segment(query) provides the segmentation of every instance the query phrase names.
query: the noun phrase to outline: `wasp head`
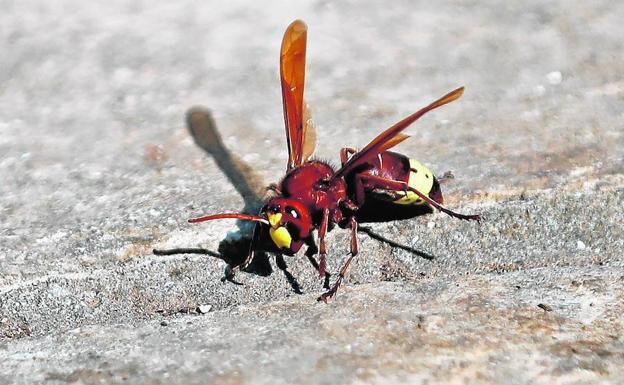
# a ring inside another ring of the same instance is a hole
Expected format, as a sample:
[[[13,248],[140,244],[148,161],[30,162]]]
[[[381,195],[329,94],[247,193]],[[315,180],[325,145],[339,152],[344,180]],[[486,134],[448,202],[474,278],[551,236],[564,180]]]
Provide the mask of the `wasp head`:
[[[307,207],[297,200],[285,198],[273,198],[267,204],[264,209],[264,213],[270,225],[269,233],[272,240],[279,250],[287,254],[293,254],[297,252],[303,244],[305,239],[309,236],[312,230],[312,221]]]

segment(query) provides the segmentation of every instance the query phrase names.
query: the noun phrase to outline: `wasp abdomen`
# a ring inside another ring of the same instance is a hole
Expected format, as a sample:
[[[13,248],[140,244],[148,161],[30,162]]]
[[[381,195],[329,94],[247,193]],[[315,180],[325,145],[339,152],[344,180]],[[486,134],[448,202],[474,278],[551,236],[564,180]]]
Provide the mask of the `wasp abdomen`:
[[[398,153],[387,151],[378,155],[371,163],[373,167],[363,172],[370,174],[397,181],[405,182],[408,186],[417,190],[430,197],[437,202],[441,202],[442,198],[438,182],[431,170],[420,162]],[[393,203],[403,205],[420,205],[425,203],[418,195],[411,191],[377,191],[377,196],[384,192],[386,196],[385,200],[391,200]]]

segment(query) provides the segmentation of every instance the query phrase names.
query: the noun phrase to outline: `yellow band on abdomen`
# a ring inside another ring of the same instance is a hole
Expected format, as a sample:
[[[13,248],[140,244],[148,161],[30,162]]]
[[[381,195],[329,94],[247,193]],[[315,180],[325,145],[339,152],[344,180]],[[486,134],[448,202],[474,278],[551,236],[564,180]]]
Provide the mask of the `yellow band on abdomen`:
[[[409,159],[410,167],[410,171],[408,181],[408,186],[428,196],[431,191],[433,185],[434,175],[428,168],[418,161],[414,159]],[[408,191],[406,195],[405,192],[402,197],[394,201],[394,203],[407,205],[410,204],[423,204],[424,202],[418,195],[411,191]]]

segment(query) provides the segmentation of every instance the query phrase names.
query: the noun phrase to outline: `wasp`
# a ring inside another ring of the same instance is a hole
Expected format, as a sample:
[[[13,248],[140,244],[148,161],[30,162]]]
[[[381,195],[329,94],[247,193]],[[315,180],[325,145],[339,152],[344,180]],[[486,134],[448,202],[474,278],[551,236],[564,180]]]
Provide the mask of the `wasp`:
[[[338,277],[332,287],[317,299],[326,302],[335,295],[342,283],[353,259],[358,253],[357,229],[359,223],[397,220],[410,218],[437,210],[463,220],[480,220],[480,216],[459,214],[444,207],[440,183],[431,170],[418,161],[388,150],[410,137],[402,132],[414,122],[430,111],[458,99],[464,91],[463,87],[457,88],[385,130],[359,151],[353,148],[344,148],[340,151],[341,167],[336,169],[326,162],[311,158],[316,146],[316,133],[304,97],[307,27],[303,21],[297,19],[286,28],[281,46],[280,61],[280,75],[288,156],[286,174],[279,184],[268,186],[273,194],[265,203],[258,214],[232,213],[221,213],[189,219],[190,223],[229,218],[256,222],[247,256],[243,262],[235,266],[228,266],[226,273],[229,279],[238,271],[248,266],[254,258],[254,253],[261,250],[293,256],[305,245],[307,257],[319,256],[317,267],[320,277],[326,277],[326,234],[337,226],[350,231],[351,236],[349,256],[340,269]],[[313,234],[318,232],[318,245]]]

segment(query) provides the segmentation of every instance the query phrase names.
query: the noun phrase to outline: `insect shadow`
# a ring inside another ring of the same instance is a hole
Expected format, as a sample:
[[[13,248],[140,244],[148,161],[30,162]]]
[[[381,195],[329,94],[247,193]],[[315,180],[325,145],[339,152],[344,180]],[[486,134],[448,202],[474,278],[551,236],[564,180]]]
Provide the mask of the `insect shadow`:
[[[235,188],[244,201],[244,206],[241,212],[254,213],[259,212],[263,204],[263,196],[266,190],[262,182],[262,178],[245,162],[226,148],[222,140],[210,111],[202,107],[193,107],[186,112],[186,125],[196,144],[210,155]],[[221,259],[231,266],[239,265],[245,260],[249,251],[249,246],[252,236],[254,224],[248,221],[237,220],[235,230],[229,232],[226,237],[219,244],[217,252],[201,248],[177,248],[164,250],[154,249],[153,253],[157,255],[192,254],[200,254],[207,255]],[[267,252],[257,251],[252,262],[244,271],[263,276],[271,275],[273,271]],[[302,293],[299,283],[288,270],[283,256],[276,254],[276,264],[284,273],[287,279],[296,293]]]
[[[244,206],[241,212],[254,214],[258,213],[263,205],[263,197],[266,192],[266,188],[260,176],[245,162],[226,148],[218,132],[217,127],[210,111],[203,107],[193,107],[186,112],[186,125],[197,145],[212,156],[217,165],[226,176],[244,200]],[[229,233],[219,244],[217,252],[201,248],[178,248],[162,250],[158,249],[153,250],[154,255],[197,254],[207,255],[224,260],[230,266],[240,265],[248,255],[253,229],[255,224],[249,221],[237,220],[236,224],[237,228]],[[396,242],[376,233],[368,227],[360,226],[357,231],[366,234],[372,238],[396,248],[401,249],[428,260],[433,260],[434,256],[430,254]],[[272,275],[273,270],[267,253],[262,251],[256,251],[255,258],[244,271],[262,276]],[[295,277],[288,270],[287,265],[282,255],[276,253],[276,266],[284,273],[294,292],[301,294],[301,288]],[[329,288],[331,273],[326,273],[324,287]],[[309,257],[310,262],[318,270],[318,264],[314,257]],[[231,281],[236,284],[242,283]]]

